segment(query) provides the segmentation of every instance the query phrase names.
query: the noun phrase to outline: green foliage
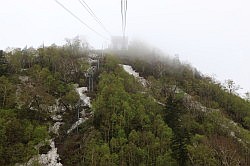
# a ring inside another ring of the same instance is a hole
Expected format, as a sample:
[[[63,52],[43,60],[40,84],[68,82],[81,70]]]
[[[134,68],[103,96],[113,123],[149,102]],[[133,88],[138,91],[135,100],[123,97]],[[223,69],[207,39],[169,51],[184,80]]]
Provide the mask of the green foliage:
[[[219,163],[216,158],[216,153],[211,148],[207,146],[202,144],[197,144],[199,145],[192,146],[188,146],[189,156],[192,164],[194,164],[198,166],[206,165],[207,166],[215,166],[219,165]]]
[[[249,125],[246,121],[250,116],[250,103],[244,99],[241,98],[235,94],[236,92],[237,87],[234,87],[234,82],[233,84],[232,80],[228,80],[228,84],[226,89],[219,84],[215,82],[209,78],[205,78],[201,80],[195,80],[194,84],[192,85],[197,84],[194,86],[190,87],[188,91],[191,91],[196,97],[202,103],[208,107],[213,108],[218,108],[222,110],[227,114],[235,121],[239,123],[244,127],[250,130]]]
[[[28,160],[31,157],[36,154],[37,154],[37,150],[35,149],[35,145],[44,141],[49,138],[48,131],[47,133],[47,128],[45,126],[41,126],[34,124],[27,120],[22,120],[18,119],[17,115],[15,111],[16,110],[5,110],[1,109],[0,112],[0,165],[13,165],[16,163],[21,163]]]
[[[141,93],[139,89],[133,87],[141,87],[139,83],[135,81],[133,77],[129,75],[119,66],[117,61],[112,57],[107,57],[104,72],[99,76],[98,92],[97,96],[93,103],[94,116],[93,120],[94,130],[82,137],[87,137],[85,142],[81,144],[80,150],[84,159],[79,159],[78,163],[85,165],[157,165],[155,164],[162,165],[167,163],[172,165],[176,165],[176,161],[171,156],[170,144],[172,136],[172,131],[163,120],[160,114],[162,107],[160,106],[145,94]],[[62,162],[67,164],[71,160],[75,161],[72,157]],[[97,133],[95,137],[90,133]]]
[[[0,127],[0,165],[13,165],[16,163],[20,163],[27,162],[31,157],[39,152],[39,148],[37,145],[43,144],[45,140],[49,138],[48,127],[52,122],[50,116],[52,107],[56,104],[66,108],[66,115],[68,115],[70,109],[72,112],[79,100],[79,96],[72,85],[72,82],[77,83],[85,84],[84,72],[89,68],[88,60],[86,56],[87,52],[87,44],[82,42],[77,38],[73,40],[68,40],[64,46],[60,47],[53,45],[49,47],[44,47],[36,49],[30,48],[16,49],[8,53],[5,53],[4,59],[0,58],[1,63],[0,68],[1,75],[0,80]],[[43,147],[42,151],[46,153]]]
[[[7,61],[5,56],[5,52],[4,54],[3,50],[0,50],[0,76],[7,74],[8,68]]]
[[[250,136],[249,132],[250,126],[250,102],[237,96],[237,87],[232,80],[227,80],[225,87],[211,78],[202,76],[198,71],[187,64],[182,64],[178,57],[172,58],[159,56],[157,52],[146,49],[141,52],[137,50],[137,46],[131,47],[123,56],[117,57],[113,55],[104,56],[102,67],[95,74],[94,82],[97,86],[91,94],[93,116],[89,116],[87,121],[80,126],[78,133],[65,134],[65,130],[74,121],[76,107],[80,97],[75,90],[74,83],[84,87],[86,83],[85,72],[90,66],[88,62],[87,52],[88,46],[77,38],[68,41],[65,45],[61,47],[54,45],[37,49],[31,48],[17,49],[0,57],[0,61],[6,61],[6,64],[0,64],[0,155],[0,165],[11,165],[28,161],[32,156],[40,152],[46,152],[49,148],[45,146],[39,149],[37,145],[44,142],[48,137],[48,126],[51,122],[50,113],[51,106],[57,103],[65,109],[64,120],[66,124],[61,128],[60,135],[56,140],[59,153],[64,165],[163,165],[240,165],[248,165]],[[144,87],[132,76],[126,73],[119,64],[129,64],[144,77],[148,80],[148,86]],[[127,53],[133,54],[132,58]]]
[[[15,102],[15,88],[11,81],[6,77],[5,76],[1,76],[0,79],[0,95],[1,93],[0,100],[0,108],[13,108],[14,104],[15,106],[14,100]]]
[[[69,107],[74,108],[79,100],[79,96],[75,90],[73,89],[71,90],[62,97],[62,102]]]

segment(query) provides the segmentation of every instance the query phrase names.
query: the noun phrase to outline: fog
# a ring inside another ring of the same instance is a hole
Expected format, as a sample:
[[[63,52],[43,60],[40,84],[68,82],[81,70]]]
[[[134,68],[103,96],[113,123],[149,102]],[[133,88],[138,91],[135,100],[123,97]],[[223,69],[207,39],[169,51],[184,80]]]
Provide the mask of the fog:
[[[243,88],[242,93],[246,91],[250,91],[250,72],[249,68],[250,54],[250,25],[249,21],[250,15],[250,1],[246,0],[211,0],[207,1],[193,0],[157,0],[153,1],[137,0],[128,0],[127,25],[126,34],[131,41],[138,38],[155,46],[168,55],[174,56],[178,54],[180,60],[190,63],[199,70],[206,74],[213,75],[222,82],[226,79],[232,79]],[[0,49],[4,49],[7,47],[19,47],[23,48],[27,45],[37,47],[43,44],[48,45],[55,43],[59,45],[63,44],[65,38],[71,38],[77,35],[83,36],[95,48],[107,47],[110,41],[107,41],[101,38],[78,21],[52,0],[24,0],[20,1],[16,0],[8,0],[1,3],[0,17],[1,21],[0,36]],[[85,0],[107,28],[114,36],[118,36],[122,34],[121,27],[120,1],[114,0]],[[77,15],[86,23],[100,33],[108,37],[109,36],[93,19],[82,7],[77,0],[68,1],[66,0],[58,0]]]

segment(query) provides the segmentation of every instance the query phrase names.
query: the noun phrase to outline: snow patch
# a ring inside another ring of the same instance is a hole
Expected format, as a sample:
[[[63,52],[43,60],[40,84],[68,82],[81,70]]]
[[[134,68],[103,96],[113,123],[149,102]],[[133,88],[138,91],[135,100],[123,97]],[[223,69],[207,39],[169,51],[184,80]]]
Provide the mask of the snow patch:
[[[184,93],[184,98],[186,106],[187,107],[191,109],[198,110],[202,112],[212,112],[219,111],[219,109],[207,108],[206,106],[202,105],[203,104],[199,102],[194,100],[192,96],[186,93]]]
[[[54,121],[62,121],[62,116],[61,114],[65,112],[65,108],[60,106],[59,104],[59,100],[57,98],[56,103],[57,104],[53,104],[55,105],[49,107],[49,110],[51,117]]]
[[[148,83],[146,79],[142,77],[139,76],[139,73],[134,70],[133,70],[132,66],[128,65],[124,65],[120,64],[120,66],[122,66],[125,71],[129,74],[133,76],[137,79],[138,79],[141,84],[145,87],[146,87]],[[154,97],[153,100],[160,105],[165,106],[165,104],[160,102],[161,101],[157,101]],[[146,92],[141,92],[144,93]]]
[[[230,121],[230,125],[231,124],[235,126],[237,126],[237,123],[233,122],[235,121]]]
[[[236,137],[235,134],[235,132],[231,131],[230,134],[232,137]]]
[[[134,70],[133,69],[130,65],[121,65],[126,72],[131,75],[132,75],[137,79],[138,79],[141,84],[145,87],[147,86],[147,82],[145,78],[144,80],[144,78],[139,76],[139,73]]]
[[[27,76],[20,76],[18,77],[21,82],[24,83],[28,82],[29,81],[29,77]]]
[[[60,162],[60,158],[58,153],[57,152],[57,148],[55,146],[55,142],[53,140],[49,140],[51,149],[47,154],[44,154],[38,155],[32,158],[25,164],[21,164],[18,166],[32,166],[36,163],[38,162],[40,165],[53,166],[63,166]]]
[[[75,122],[67,132],[68,135],[70,132],[71,132],[84,122],[86,119],[80,118],[79,119],[79,120]]]
[[[50,139],[51,145],[50,143],[51,150],[46,154],[42,154],[39,159],[39,163],[49,166],[62,166],[62,164],[60,162],[59,154],[57,152],[57,148],[55,146],[55,142],[51,140]]]
[[[80,88],[76,88],[76,90],[78,93],[80,97],[80,100],[83,102],[84,106],[87,106],[91,108],[90,97],[87,96],[86,93],[88,90],[88,88],[86,87],[78,87]]]
[[[52,115],[51,118],[55,121],[62,121],[62,116],[60,115]]]
[[[165,104],[159,101],[158,101],[154,98],[153,97],[154,102],[158,103],[159,105],[166,106]]]
[[[78,87],[80,88],[76,88],[76,90],[78,93],[80,97],[80,101],[82,105],[83,106],[91,108],[90,97],[87,96],[86,93],[88,90],[88,88],[86,87]],[[71,132],[84,122],[88,119],[88,115],[87,117],[86,113],[84,108],[82,111],[80,111],[81,118],[80,116],[79,118],[71,127],[67,132],[68,135]]]
[[[56,124],[55,122],[53,126],[49,128],[49,132],[51,132],[55,134],[59,135],[59,132],[58,132],[61,125],[65,123],[62,122],[56,122]]]
[[[98,63],[98,60],[97,60],[90,58],[88,60],[89,64],[96,63]]]

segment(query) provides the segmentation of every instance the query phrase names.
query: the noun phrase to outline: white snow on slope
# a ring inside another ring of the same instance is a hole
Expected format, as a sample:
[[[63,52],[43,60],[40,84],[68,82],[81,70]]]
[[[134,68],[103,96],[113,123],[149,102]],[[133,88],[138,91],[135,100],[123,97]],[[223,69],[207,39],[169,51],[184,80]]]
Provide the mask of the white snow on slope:
[[[122,66],[125,71],[129,74],[133,76],[137,79],[138,79],[141,84],[145,87],[146,87],[148,83],[146,79],[142,77],[139,76],[139,73],[134,70],[133,69],[130,65],[126,65],[120,64],[120,66]],[[156,99],[152,97],[155,102],[163,106],[165,106],[165,104],[158,101]]]
[[[145,80],[144,78],[139,76],[139,73],[134,70],[133,69],[130,65],[121,65],[126,72],[131,75],[133,75],[137,80],[138,78],[139,83],[140,82],[145,88],[147,84],[146,78]]]
[[[67,132],[67,134],[68,134],[78,127],[80,125],[87,119],[83,118],[79,118],[79,120],[75,122]]]
[[[65,124],[62,122],[55,122],[54,125],[49,128],[49,132],[51,132],[57,135],[59,135],[59,129],[62,124]]]
[[[49,166],[62,166],[62,164],[58,161],[60,160],[59,155],[57,152],[57,148],[55,146],[55,142],[52,140],[50,140],[51,143],[50,144],[51,150],[46,154],[42,154],[39,159],[39,162],[44,165]]]
[[[49,107],[50,116],[55,122],[52,127],[51,125],[49,128],[49,132],[51,132],[55,134],[59,135],[59,132],[58,132],[61,125],[63,124],[62,119],[62,115],[65,111],[65,109],[59,105],[59,101],[57,98],[56,103],[57,104],[53,104],[55,105]]]
[[[199,102],[194,99],[193,98],[192,96],[186,93],[182,90],[175,86],[172,87],[172,88],[175,92],[176,93],[184,93],[184,99],[187,107],[188,107],[191,109],[199,110],[199,111],[207,113],[208,112],[212,112],[219,111],[221,110],[217,109],[208,108],[203,105]],[[134,70],[133,69],[130,65],[126,65],[120,64],[123,68],[128,74],[132,75],[140,81],[145,88],[147,84],[147,82],[144,78],[139,76],[139,73]],[[242,142],[242,139],[236,136],[236,135],[235,131],[230,131],[229,135],[234,138],[238,140],[238,142]],[[153,99],[154,101],[159,104],[163,106],[165,106],[165,104],[158,101],[154,98]],[[221,124],[222,127],[226,129],[229,129],[229,125]],[[230,124],[236,127],[237,125],[238,124],[233,121],[230,121]],[[249,142],[244,142],[245,144],[249,144]],[[239,129],[238,132],[240,132]]]
[[[86,87],[78,87],[80,88],[76,88],[76,90],[78,93],[80,97],[80,100],[83,101],[84,106],[88,106],[91,107],[90,101],[90,97],[87,96],[85,92],[87,92],[88,88]]]
[[[192,110],[192,109],[197,110],[204,112],[216,112],[220,110],[218,109],[209,108],[205,106],[201,103],[197,101],[190,95],[186,93],[184,93],[184,100],[186,107]],[[179,93],[178,91],[177,93]]]
[[[40,165],[45,166],[63,166],[60,162],[60,158],[58,153],[57,152],[57,148],[55,146],[55,142],[51,139],[50,141],[49,139],[51,149],[47,154],[43,154],[35,156],[28,161],[29,162],[23,165],[24,164],[15,164],[18,166],[32,166],[37,164],[34,164],[38,162]]]
[[[53,104],[55,105],[49,107],[49,111],[52,119],[55,121],[62,121],[62,114],[64,114],[65,110],[65,108],[60,106],[59,103],[59,99],[56,100],[56,104]]]
[[[154,102],[158,103],[159,105],[166,106],[165,104],[159,101],[158,101],[154,98],[153,97]]]
[[[76,90],[78,93],[80,97],[81,103],[82,101],[83,106],[89,106],[87,107],[91,108],[90,97],[87,96],[86,93],[88,89],[87,87],[78,87],[80,88],[76,88]],[[87,117],[86,116],[84,108],[81,112],[80,111],[82,117],[79,118],[71,127],[67,132],[67,134],[68,134],[75,129],[89,118]]]
[[[186,103],[188,103],[189,107],[193,107],[192,108],[201,110],[202,112],[217,111],[219,110],[215,109],[208,108],[204,106],[199,102],[196,101],[192,99],[192,96],[186,93],[184,93],[185,97]],[[131,75],[132,75],[139,80],[144,87],[146,87],[147,83],[147,80],[144,78],[139,76],[139,73],[134,70],[133,69],[130,65],[125,65],[121,64],[121,65],[126,72]],[[182,90],[177,87],[173,87],[174,90],[175,88],[175,93],[179,93],[183,92]],[[163,106],[165,106],[165,104],[160,102],[153,98],[154,101]]]

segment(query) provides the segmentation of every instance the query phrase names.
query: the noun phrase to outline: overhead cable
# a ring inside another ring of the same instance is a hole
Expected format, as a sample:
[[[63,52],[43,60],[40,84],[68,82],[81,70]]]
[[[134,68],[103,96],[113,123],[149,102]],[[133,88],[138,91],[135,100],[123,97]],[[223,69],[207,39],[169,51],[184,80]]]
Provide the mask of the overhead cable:
[[[61,3],[57,0],[54,1],[64,9],[76,19],[85,26],[92,31],[102,38],[106,40],[107,40],[109,39],[105,37],[92,28],[88,25],[81,19],[71,11],[67,8]]]
[[[80,3],[86,10],[94,19],[111,37],[111,34],[104,25],[101,21],[96,15],[86,2],[83,0],[79,0]]]
[[[125,19],[124,30],[124,37],[125,35],[127,23],[127,0],[125,0],[125,13],[124,11],[125,15]]]
[[[123,10],[124,12],[123,7],[123,0],[121,0],[121,10],[122,24],[122,33],[124,36],[124,13]]]

